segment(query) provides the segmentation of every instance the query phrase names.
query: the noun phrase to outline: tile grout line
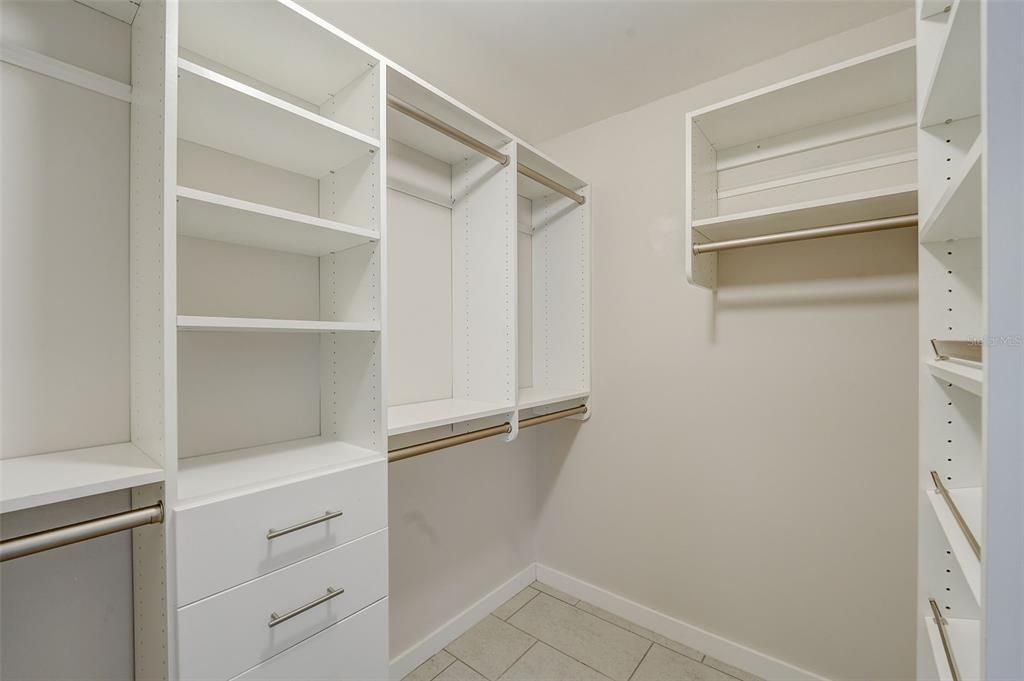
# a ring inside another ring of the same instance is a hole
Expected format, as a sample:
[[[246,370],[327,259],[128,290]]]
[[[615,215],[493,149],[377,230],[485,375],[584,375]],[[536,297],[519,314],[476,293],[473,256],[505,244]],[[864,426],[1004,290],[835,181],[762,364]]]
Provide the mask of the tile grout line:
[[[429,681],[433,681],[437,678],[452,665],[459,659],[450,653],[448,653],[453,659],[432,677]],[[449,652],[442,649],[443,650],[438,652]],[[428,660],[429,662],[429,657]]]
[[[478,670],[465,660],[459,657],[453,652],[445,647],[444,651],[453,656],[456,659],[451,664],[455,664],[456,661],[461,663],[478,675],[482,678],[490,681],[489,677],[484,674]]]
[[[511,626],[521,632],[536,639],[556,651],[564,655],[586,667],[603,677],[609,679],[609,681],[614,681],[611,677],[567,652],[559,648],[552,642],[544,640],[522,629],[510,622],[506,622]],[[558,602],[564,603],[563,600]]]
[[[533,643],[520,655],[501,673],[496,681],[498,681],[507,674],[509,670],[531,650],[536,646],[540,639],[534,638]]]
[[[627,680],[627,681],[631,681],[635,675],[637,671],[646,659],[650,652],[653,648],[655,644],[654,642],[651,642],[641,659],[631,673]]]
[[[538,590],[533,589],[536,593],[532,596],[524,603],[512,613],[505,618],[498,618],[505,622],[506,622],[521,610],[527,605],[542,592]],[[533,588],[531,587],[525,587],[528,588]]]
[[[471,665],[468,661],[461,658],[457,655],[454,651],[450,650],[446,647],[444,651],[453,656],[456,660],[460,661],[483,678],[489,680],[487,681],[492,681],[489,677],[485,674]],[[534,643],[533,643],[528,647],[532,648],[539,639],[536,637],[520,630],[518,630],[530,637],[534,639]],[[494,619],[501,622],[508,624],[502,620],[498,617],[493,615],[493,612],[487,615],[484,619],[487,617],[494,617]],[[502,671],[497,678],[500,678],[504,673],[508,671],[508,667],[507,669]],[[510,625],[517,629],[514,625]],[[485,620],[481,620],[482,623]],[[480,624],[479,622],[476,624]],[[495,679],[494,681],[498,681]]]

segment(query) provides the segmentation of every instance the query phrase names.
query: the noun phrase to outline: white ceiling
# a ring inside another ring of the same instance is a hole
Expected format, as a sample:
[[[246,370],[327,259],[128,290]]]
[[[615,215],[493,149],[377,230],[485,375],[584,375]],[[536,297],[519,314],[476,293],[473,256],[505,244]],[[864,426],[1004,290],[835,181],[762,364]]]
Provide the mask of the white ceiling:
[[[606,0],[601,2],[514,0],[299,0],[303,4],[332,23],[528,141],[539,142],[728,73],[811,42],[907,8],[912,0]]]

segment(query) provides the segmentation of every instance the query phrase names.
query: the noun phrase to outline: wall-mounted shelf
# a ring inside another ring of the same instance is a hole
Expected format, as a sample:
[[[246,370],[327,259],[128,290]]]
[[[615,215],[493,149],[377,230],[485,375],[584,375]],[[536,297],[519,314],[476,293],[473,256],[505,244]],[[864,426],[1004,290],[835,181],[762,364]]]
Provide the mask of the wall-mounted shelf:
[[[314,256],[326,255],[378,240],[378,235],[371,231],[337,222],[187,187],[179,186],[177,190],[178,202],[178,235],[232,243],[285,252]]]
[[[933,359],[927,361],[928,368],[932,375],[955,386],[974,394],[981,396],[983,392],[983,368],[978,364],[960,361],[954,359],[944,360]]]
[[[976,602],[981,605],[981,572],[980,561],[974,553],[946,502],[938,492],[928,491],[927,497]],[[949,488],[949,493],[959,511],[975,537],[980,537],[982,516],[982,491],[979,486],[969,488]]]
[[[320,178],[379,148],[378,141],[353,129],[186,60],[179,58],[179,138],[313,178]]]
[[[981,104],[980,2],[976,0],[952,0],[952,6],[947,18],[946,33],[926,90],[923,94],[920,127],[925,127],[979,115]]]
[[[450,398],[388,407],[388,435],[395,435],[442,426],[465,422],[511,412],[515,409],[513,405],[503,405],[466,399]]]
[[[522,410],[568,401],[586,399],[589,395],[589,391],[558,390],[535,387],[528,387],[519,389],[519,397],[517,406]]]
[[[219,317],[186,315],[178,315],[178,330],[183,331],[232,331],[265,332],[323,333],[346,332],[373,332],[381,330],[379,322],[344,322],[309,320],[257,319],[251,318]]]
[[[947,618],[946,632],[961,676],[960,681],[981,681],[980,651],[981,633],[980,621],[975,619]],[[935,620],[931,617],[925,617],[923,625],[927,629],[930,648],[938,674],[940,681],[954,681],[947,660]]]
[[[4,513],[159,482],[164,479],[164,470],[132,443],[115,444],[0,460],[0,513]]]
[[[982,142],[979,138],[972,146],[955,175],[924,223],[919,238],[922,243],[981,237],[982,205],[981,186]]]

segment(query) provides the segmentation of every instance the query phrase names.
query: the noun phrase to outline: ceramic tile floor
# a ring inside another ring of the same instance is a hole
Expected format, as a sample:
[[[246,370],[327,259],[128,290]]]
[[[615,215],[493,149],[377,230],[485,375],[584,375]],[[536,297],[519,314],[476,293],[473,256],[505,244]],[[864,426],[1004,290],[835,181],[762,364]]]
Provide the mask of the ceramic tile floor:
[[[460,637],[409,674],[403,681],[762,681],[756,677],[539,582],[534,582]]]

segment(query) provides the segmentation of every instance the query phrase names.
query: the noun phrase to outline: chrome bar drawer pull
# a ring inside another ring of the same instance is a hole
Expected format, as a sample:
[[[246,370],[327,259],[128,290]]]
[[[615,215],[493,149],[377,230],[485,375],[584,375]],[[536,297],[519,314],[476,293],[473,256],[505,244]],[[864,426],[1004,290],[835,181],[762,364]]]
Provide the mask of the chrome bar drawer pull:
[[[326,594],[310,602],[282,615],[272,611],[267,627],[272,628],[297,616],[313,608],[329,601],[345,592],[344,588],[338,589],[328,586]]]
[[[300,530],[343,516],[343,511],[333,512],[327,510],[324,515],[310,520],[305,521],[289,527],[279,530],[270,529],[267,533],[267,539],[271,540],[291,533]]]

